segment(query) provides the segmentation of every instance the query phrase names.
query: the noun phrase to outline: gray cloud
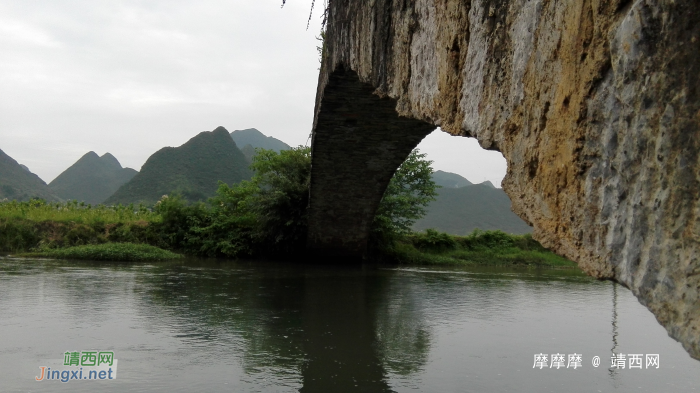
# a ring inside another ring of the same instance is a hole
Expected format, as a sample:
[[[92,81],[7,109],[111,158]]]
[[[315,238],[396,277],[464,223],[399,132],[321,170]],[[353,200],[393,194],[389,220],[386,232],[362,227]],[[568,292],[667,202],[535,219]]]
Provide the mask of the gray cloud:
[[[179,146],[198,132],[222,125],[230,130],[254,127],[292,145],[305,144],[310,131],[319,63],[316,48],[321,19],[315,15],[307,31],[308,1],[291,1],[282,10],[278,0],[185,1],[181,0],[100,2],[90,1],[9,1],[0,2],[0,148],[48,182],[88,151],[111,152],[125,165],[138,169],[152,153],[164,146]],[[482,153],[470,153],[475,146],[450,140],[443,150],[437,137],[430,136],[421,147],[435,162],[436,168],[459,173],[474,181],[486,178],[498,184],[506,170],[501,154],[488,152],[481,164],[481,173],[461,157],[474,157]],[[463,154],[449,154],[457,144],[466,146]]]

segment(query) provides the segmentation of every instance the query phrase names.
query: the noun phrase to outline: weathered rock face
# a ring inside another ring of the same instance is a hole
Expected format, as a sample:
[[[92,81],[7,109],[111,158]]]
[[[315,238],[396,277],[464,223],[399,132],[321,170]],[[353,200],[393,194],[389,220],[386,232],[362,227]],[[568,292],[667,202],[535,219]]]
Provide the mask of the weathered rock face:
[[[508,173],[502,185],[512,200],[514,211],[534,226],[534,237],[555,251],[578,262],[584,270],[595,277],[614,279],[631,289],[693,357],[700,358],[700,82],[700,9],[695,2],[667,0],[561,0],[557,1],[535,0],[331,0],[326,38],[326,52],[319,81],[314,138],[323,139],[331,118],[339,116],[332,107],[344,90],[333,79],[350,78],[379,100],[391,103],[396,113],[381,120],[390,123],[398,119],[415,125],[405,138],[409,145],[417,144],[416,132],[427,133],[425,125],[437,126],[454,135],[476,137],[483,148],[501,151],[508,161]],[[375,188],[387,183],[376,177]],[[363,112],[353,112],[353,118],[362,119]],[[314,187],[312,183],[312,217],[314,209]],[[317,159],[312,177],[321,165]]]

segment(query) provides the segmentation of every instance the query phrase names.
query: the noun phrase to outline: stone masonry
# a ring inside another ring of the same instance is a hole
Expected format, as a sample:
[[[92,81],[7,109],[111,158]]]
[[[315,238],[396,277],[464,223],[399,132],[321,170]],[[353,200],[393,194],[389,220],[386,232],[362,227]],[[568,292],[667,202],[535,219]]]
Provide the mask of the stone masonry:
[[[508,163],[508,172],[502,186],[511,198],[513,210],[534,227],[534,237],[550,249],[577,262],[590,276],[615,280],[630,289],[694,358],[700,358],[700,68],[700,8],[692,1],[664,0],[331,0],[322,67],[319,79],[313,137],[309,248],[323,255],[363,255],[369,223],[393,171],[421,139],[436,126],[456,136],[476,137],[483,148],[501,151]]]

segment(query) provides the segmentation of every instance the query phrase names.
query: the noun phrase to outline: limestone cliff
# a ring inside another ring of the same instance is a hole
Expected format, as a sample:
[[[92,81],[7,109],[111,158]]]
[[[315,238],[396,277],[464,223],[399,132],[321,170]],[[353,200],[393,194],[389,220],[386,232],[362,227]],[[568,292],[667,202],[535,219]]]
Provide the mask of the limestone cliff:
[[[356,78],[379,98],[390,100],[401,121],[412,119],[456,135],[476,137],[483,148],[501,151],[508,163],[508,173],[502,185],[512,200],[514,212],[534,226],[534,237],[555,251],[578,262],[584,270],[595,277],[614,279],[629,288],[693,357],[700,358],[700,54],[700,9],[694,2],[665,0],[562,0],[558,1],[536,0],[331,0],[322,68],[319,79],[315,128],[327,104],[330,82],[338,75]]]

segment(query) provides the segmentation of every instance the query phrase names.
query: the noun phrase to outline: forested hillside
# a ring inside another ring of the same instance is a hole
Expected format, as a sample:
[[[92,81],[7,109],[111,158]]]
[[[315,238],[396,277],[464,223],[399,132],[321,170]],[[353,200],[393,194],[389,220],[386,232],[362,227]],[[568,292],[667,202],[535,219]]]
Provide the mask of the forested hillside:
[[[125,184],[113,195],[107,199],[106,204],[133,203],[155,204],[164,194],[181,193],[188,201],[202,201],[214,195],[220,181],[230,184],[237,183],[245,179],[250,179],[252,173],[244,156],[225,128],[219,127],[213,131],[200,133],[178,148],[166,147],[153,154],[145,163],[138,174]]]
[[[95,205],[103,202],[137,174],[136,170],[129,168],[123,168],[117,159],[109,152],[100,157],[95,152],[91,151],[84,155],[76,162],[57,177],[49,184],[49,188],[61,198],[67,200],[76,200]]]
[[[482,183],[458,188],[452,188],[444,187],[437,190],[439,194],[436,199],[428,205],[426,215],[414,224],[413,229],[420,231],[430,228],[456,235],[466,235],[475,229],[490,230],[498,229],[508,233],[521,234],[532,232],[532,228],[511,211],[511,201],[503,190],[495,188],[491,183],[487,184]]]
[[[49,188],[44,181],[35,174],[29,171],[27,167],[20,164],[1,150],[0,151],[0,200],[5,199],[12,200],[25,201],[34,198],[40,198],[49,201],[57,201],[59,199]]]
[[[291,149],[291,147],[285,143],[273,137],[267,136],[253,127],[252,129],[238,130],[231,132],[231,137],[236,143],[239,148],[242,149],[246,147],[246,145],[250,145],[254,148],[261,148],[278,152]]]

